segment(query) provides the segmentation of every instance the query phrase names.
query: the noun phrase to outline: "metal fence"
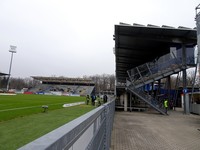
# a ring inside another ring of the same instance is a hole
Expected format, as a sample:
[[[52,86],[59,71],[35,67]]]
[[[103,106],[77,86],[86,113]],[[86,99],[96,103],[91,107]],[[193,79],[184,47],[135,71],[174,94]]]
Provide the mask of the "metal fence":
[[[24,146],[18,149],[21,150],[75,150],[104,150],[109,150],[111,142],[111,133],[113,124],[115,108],[115,102],[114,97],[111,101],[97,108],[78,118],[66,124],[43,136]]]

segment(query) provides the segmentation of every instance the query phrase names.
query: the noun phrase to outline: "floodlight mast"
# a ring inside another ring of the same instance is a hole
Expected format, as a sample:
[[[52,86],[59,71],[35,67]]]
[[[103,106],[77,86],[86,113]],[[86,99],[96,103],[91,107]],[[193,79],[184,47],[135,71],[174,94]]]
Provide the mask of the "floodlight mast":
[[[9,91],[9,86],[10,80],[11,70],[13,57],[13,53],[16,53],[17,52],[16,49],[18,47],[11,45],[10,46],[9,52],[11,52],[11,57],[10,64],[8,77],[7,86],[7,91]]]

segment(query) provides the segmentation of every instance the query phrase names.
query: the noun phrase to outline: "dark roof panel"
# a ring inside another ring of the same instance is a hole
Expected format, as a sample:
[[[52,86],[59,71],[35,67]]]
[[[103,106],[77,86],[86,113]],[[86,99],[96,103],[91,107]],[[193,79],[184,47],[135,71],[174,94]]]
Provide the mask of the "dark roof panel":
[[[2,73],[0,71],[0,76],[5,76],[10,74]]]

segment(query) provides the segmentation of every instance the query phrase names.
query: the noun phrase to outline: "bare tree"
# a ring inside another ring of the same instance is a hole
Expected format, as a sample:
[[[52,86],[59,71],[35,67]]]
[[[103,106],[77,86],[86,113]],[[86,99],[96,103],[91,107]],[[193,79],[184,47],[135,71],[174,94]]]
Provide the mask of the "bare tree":
[[[24,88],[29,88],[37,86],[39,83],[39,81],[37,80],[35,80],[31,78],[11,78],[10,81],[10,87],[11,89],[15,89],[20,90]]]
[[[187,79],[186,83],[187,81],[187,86],[191,87],[193,86],[193,82],[194,82],[194,86],[196,87],[200,87],[200,79],[198,75],[197,74],[195,79],[194,81],[195,73],[195,72],[192,68],[191,70],[187,70],[187,77],[186,81]],[[177,79],[177,76],[179,75],[174,75],[170,77],[171,83],[171,88],[174,89],[176,88],[176,82],[177,84],[177,81],[179,86],[183,86],[183,79],[181,74]],[[167,81],[166,79],[161,81],[163,81],[163,83],[168,84],[166,83]]]
[[[200,80],[199,75],[196,75],[195,81],[194,79],[195,75],[195,70],[188,70],[187,73],[187,82],[188,86],[192,86],[194,81],[194,84],[197,88],[198,87],[200,86]]]
[[[82,77],[87,79],[89,78],[93,80],[95,84],[96,93],[98,93],[102,91],[113,90],[114,90],[115,82],[115,77],[116,76],[107,74],[103,74],[101,75],[85,76]]]

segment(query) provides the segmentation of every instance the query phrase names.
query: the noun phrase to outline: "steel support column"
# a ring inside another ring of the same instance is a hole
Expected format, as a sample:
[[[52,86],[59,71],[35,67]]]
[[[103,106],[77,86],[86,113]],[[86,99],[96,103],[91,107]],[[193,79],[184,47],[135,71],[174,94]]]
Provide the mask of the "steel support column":
[[[186,107],[188,106],[185,106],[189,103],[186,103],[186,99],[187,85],[187,80],[186,65],[186,48],[185,44],[182,44],[182,63],[185,69],[183,71],[183,94],[184,108],[184,112],[186,115]]]
[[[195,67],[199,67],[198,70],[199,68],[199,78],[200,78],[200,3],[196,8],[196,19],[197,33],[197,43],[198,47],[197,45],[198,50],[197,61],[197,66]]]
[[[123,97],[124,101],[124,111],[127,111],[128,103],[128,99],[127,92],[125,92]]]
[[[130,93],[130,99],[129,97],[130,101],[130,112],[132,112],[132,93]]]
[[[168,103],[168,105],[170,104],[171,100],[171,79],[169,75],[167,78],[167,81],[168,85],[167,89]],[[168,110],[169,109],[171,108],[168,106]]]

